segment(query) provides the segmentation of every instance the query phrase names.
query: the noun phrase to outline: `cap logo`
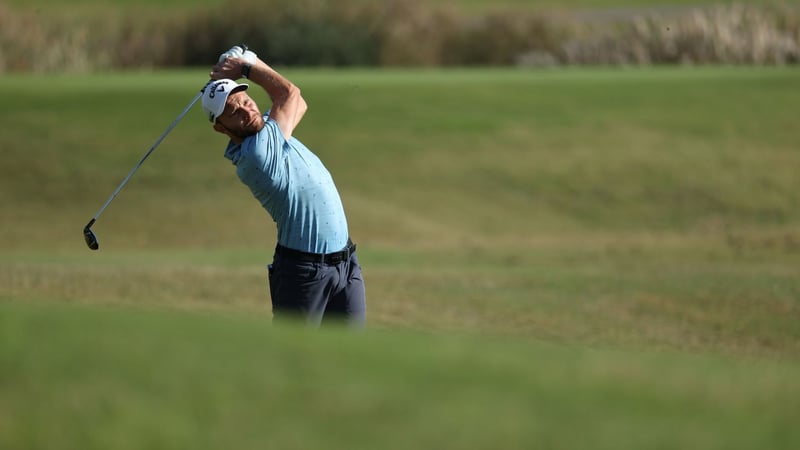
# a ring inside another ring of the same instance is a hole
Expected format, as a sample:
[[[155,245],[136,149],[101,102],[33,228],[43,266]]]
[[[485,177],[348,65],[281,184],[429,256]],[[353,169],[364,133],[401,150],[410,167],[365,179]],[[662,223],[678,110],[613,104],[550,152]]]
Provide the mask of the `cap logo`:
[[[209,98],[213,99],[215,96],[217,92],[225,92],[225,85],[228,83],[225,81],[218,81],[210,86],[211,89],[208,95]]]

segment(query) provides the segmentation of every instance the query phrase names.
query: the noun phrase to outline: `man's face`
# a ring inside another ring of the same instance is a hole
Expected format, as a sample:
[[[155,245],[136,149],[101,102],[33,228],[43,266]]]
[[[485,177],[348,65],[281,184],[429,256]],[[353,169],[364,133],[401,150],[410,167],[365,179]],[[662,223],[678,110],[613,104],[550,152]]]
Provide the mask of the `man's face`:
[[[243,139],[256,133],[262,129],[264,125],[263,117],[256,103],[249,97],[245,91],[239,91],[229,95],[226,101],[226,106],[223,112],[217,119],[215,127],[218,131],[228,134],[230,137]]]

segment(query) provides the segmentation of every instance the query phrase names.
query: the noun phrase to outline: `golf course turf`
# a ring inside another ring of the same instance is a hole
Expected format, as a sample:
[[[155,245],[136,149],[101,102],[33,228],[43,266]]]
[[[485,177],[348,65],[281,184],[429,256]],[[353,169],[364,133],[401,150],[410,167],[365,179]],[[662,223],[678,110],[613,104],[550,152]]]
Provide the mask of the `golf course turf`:
[[[149,448],[609,448],[798,448],[800,407],[800,136],[796,124],[800,74],[794,68],[685,68],[634,69],[474,70],[285,70],[302,89],[310,109],[295,135],[322,157],[340,189],[367,282],[368,328],[363,334],[327,327],[313,332],[298,326],[271,327],[265,271],[276,239],[273,223],[236,178],[233,167],[222,156],[226,140],[214,133],[198,108],[190,113],[156,150],[93,228],[102,243],[98,253],[86,249],[81,228],[205,81],[205,70],[70,75],[2,76],[0,208],[5,230],[0,242],[0,448],[132,449]],[[262,109],[269,106],[265,94],[252,90]]]

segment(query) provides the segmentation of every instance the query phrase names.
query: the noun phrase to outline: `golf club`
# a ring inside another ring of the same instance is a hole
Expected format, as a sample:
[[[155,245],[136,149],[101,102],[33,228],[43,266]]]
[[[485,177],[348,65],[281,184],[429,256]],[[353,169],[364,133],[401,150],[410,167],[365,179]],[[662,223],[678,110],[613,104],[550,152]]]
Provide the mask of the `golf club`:
[[[195,96],[187,106],[169,126],[144,155],[108,199],[100,209],[87,224],[84,228],[83,232],[86,244],[92,250],[99,250],[99,241],[91,228],[99,217],[143,163],[170,132],[202,96],[208,86],[213,80],[209,80],[204,86]],[[246,44],[239,44],[220,56],[219,61],[231,56],[240,56],[249,49]]]
[[[144,155],[116,189],[100,209],[87,224],[84,228],[83,232],[86,243],[90,249],[95,250],[99,249],[99,243],[97,238],[91,228],[98,218],[118,194],[144,162],[167,135],[189,111],[192,107],[201,97],[205,89],[205,85],[196,96],[193,98],[189,104],[169,126]]]

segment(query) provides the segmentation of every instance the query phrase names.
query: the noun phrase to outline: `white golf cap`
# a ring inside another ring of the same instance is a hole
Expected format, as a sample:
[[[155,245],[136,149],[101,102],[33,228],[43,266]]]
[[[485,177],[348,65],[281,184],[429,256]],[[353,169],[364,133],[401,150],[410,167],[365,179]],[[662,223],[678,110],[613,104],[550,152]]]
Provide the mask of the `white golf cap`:
[[[212,123],[216,122],[217,118],[222,114],[225,108],[227,98],[231,93],[248,89],[249,85],[245,84],[240,84],[230,79],[222,79],[218,80],[213,80],[208,83],[204,89],[202,100],[202,108]]]

